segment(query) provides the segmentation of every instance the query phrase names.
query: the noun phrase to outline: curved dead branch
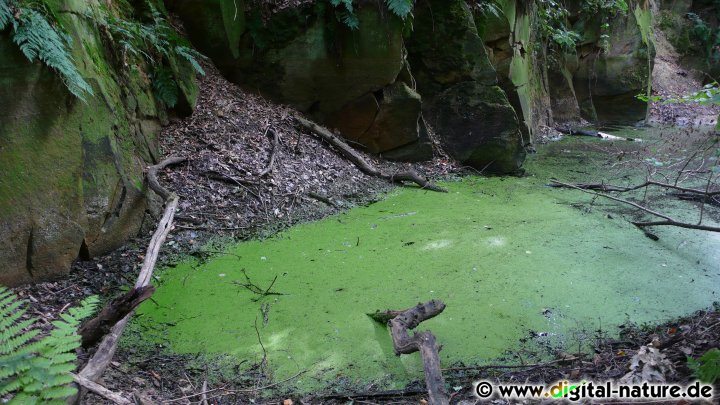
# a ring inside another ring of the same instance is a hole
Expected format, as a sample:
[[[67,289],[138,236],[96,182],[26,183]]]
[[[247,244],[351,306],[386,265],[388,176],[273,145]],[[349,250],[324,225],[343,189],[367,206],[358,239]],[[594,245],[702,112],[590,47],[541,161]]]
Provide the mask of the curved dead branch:
[[[151,291],[150,282],[161,247],[172,227],[174,216],[179,203],[179,197],[174,193],[170,192],[160,185],[157,179],[157,172],[170,165],[184,162],[187,158],[177,157],[171,157],[156,165],[148,167],[147,172],[149,187],[164,198],[166,203],[164,213],[152,237],[146,252],[143,264],[133,290],[141,292],[141,297]],[[132,308],[128,313],[112,326],[109,333],[105,335],[94,354],[78,374],[80,378],[94,382],[98,381],[111,362],[116,350],[120,337],[134,312]],[[80,392],[74,397],[69,399],[68,403],[79,402],[84,393]],[[104,327],[110,327],[107,323]]]
[[[337,149],[344,157],[352,162],[359,170],[368,175],[385,179],[391,182],[411,182],[416,184],[422,188],[438,192],[447,192],[447,190],[434,184],[421,176],[413,170],[388,174],[378,169],[369,162],[357,151],[351,147],[344,141],[323,127],[313,122],[300,117],[295,117],[297,121],[301,126],[317,135],[322,139]]]

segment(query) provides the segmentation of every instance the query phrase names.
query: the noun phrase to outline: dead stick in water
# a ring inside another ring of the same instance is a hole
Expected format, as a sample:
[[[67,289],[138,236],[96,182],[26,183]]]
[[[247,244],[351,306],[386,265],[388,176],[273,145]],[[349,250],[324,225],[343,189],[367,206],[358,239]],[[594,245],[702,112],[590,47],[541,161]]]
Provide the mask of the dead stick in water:
[[[394,350],[397,355],[420,352],[423,362],[425,378],[430,405],[449,405],[449,397],[442,374],[440,366],[439,351],[435,336],[429,331],[416,332],[411,338],[408,331],[416,328],[421,322],[439,315],[445,308],[445,304],[438,300],[432,300],[426,303],[420,303],[414,307],[403,311],[393,311],[377,312],[370,316],[374,319],[386,319],[390,316],[394,316],[387,321],[393,341]]]
[[[631,223],[641,229],[646,227],[659,226],[673,226],[682,228],[707,231],[712,232],[720,232],[720,227],[711,226],[700,224],[695,224],[680,222],[665,214],[651,209],[634,202],[602,193],[593,191],[571,184],[565,183],[555,180],[551,180],[552,183],[560,185],[564,187],[575,189],[585,193],[594,195],[608,199],[631,206],[646,213],[664,219],[661,221],[649,221],[645,222],[639,221],[631,221]]]
[[[422,188],[438,192],[447,192],[447,190],[432,183],[422,177],[416,172],[412,170],[390,174],[383,172],[375,167],[369,162],[357,151],[349,146],[348,144],[325,128],[313,122],[300,117],[295,117],[297,121],[301,126],[315,134],[338,150],[345,158],[349,160],[361,171],[367,175],[382,178],[391,182],[402,182],[406,181],[415,183]]]

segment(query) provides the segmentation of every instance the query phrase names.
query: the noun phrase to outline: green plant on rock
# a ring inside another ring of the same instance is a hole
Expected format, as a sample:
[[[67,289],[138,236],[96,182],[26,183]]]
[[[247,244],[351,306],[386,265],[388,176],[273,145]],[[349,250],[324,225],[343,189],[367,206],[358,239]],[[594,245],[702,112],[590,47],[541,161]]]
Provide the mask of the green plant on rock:
[[[84,96],[93,94],[92,88],[84,79],[75,65],[69,49],[72,45],[71,38],[54,25],[38,10],[29,5],[21,4],[11,0],[0,0],[0,32],[9,29],[11,39],[20,49],[25,57],[31,62],[39,61],[53,70],[59,75],[70,92],[75,96],[84,100]]]
[[[97,297],[86,298],[79,306],[61,314],[59,319],[52,322],[54,329],[47,335],[39,338],[40,330],[36,325],[37,319],[32,318],[26,319],[27,305],[6,288],[0,286],[0,397],[11,395],[10,404],[55,403],[64,405],[65,399],[75,394],[76,390],[72,385],[73,379],[70,373],[75,369],[76,351],[80,346],[80,339],[77,330],[81,320],[93,314],[98,302]]]
[[[179,35],[175,29],[170,26],[165,17],[151,2],[146,3],[151,15],[149,22],[140,22],[112,16],[108,18],[103,28],[107,29],[111,34],[113,40],[119,45],[120,57],[123,65],[128,65],[128,59],[132,58],[142,60],[154,69],[151,75],[156,96],[161,102],[171,108],[177,104],[179,92],[177,78],[171,66],[171,60],[179,60],[187,62],[197,74],[206,75],[199,61],[206,58],[188,45],[186,40]]]
[[[567,18],[569,14],[568,10],[557,0],[539,0],[538,3],[539,26],[541,35],[546,41],[550,50],[557,50],[567,52],[574,52],[577,44],[581,37],[578,33],[566,27]]]
[[[498,0],[484,0],[473,2],[471,5],[478,13],[486,18],[489,17],[502,18],[503,14],[502,7]]]
[[[337,19],[349,28],[355,30],[360,28],[360,22],[355,12],[355,8],[353,0],[330,0],[330,4],[336,9],[336,15]],[[385,0],[385,5],[391,13],[405,21],[409,21],[412,16],[412,12],[414,5],[414,0]]]
[[[720,349],[714,348],[708,351],[698,359],[688,358],[688,367],[692,370],[695,377],[705,383],[712,384],[720,380]]]

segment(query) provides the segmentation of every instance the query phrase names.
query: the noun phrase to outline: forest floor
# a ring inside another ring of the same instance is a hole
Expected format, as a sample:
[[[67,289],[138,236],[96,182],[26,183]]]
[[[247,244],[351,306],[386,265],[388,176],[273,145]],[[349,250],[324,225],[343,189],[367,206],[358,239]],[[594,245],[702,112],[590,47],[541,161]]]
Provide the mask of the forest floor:
[[[159,180],[169,189],[179,194],[181,200],[174,230],[163,248],[159,266],[170,265],[186,255],[202,258],[211,253],[209,244],[266,237],[295,224],[318,219],[354,206],[372,203],[393,186],[382,180],[364,175],[324,143],[296,128],[292,120],[295,111],[272,104],[257,96],[251,95],[226,82],[209,66],[208,76],[203,79],[198,107],[192,116],[174,121],[162,132],[163,154],[189,157],[189,163],[168,170]],[[470,383],[479,379],[502,381],[555,381],[565,378],[615,379],[627,373],[630,360],[640,347],[650,344],[660,349],[676,368],[672,381],[687,381],[692,376],[686,365],[686,355],[701,353],[720,342],[720,313],[715,309],[651,327],[626,327],[619,337],[607,338],[607,331],[598,330],[594,353],[587,355],[566,354],[553,361],[515,366],[454,367],[445,371],[449,384],[463,388],[453,392],[453,403],[474,402]],[[49,330],[52,321],[68,307],[93,293],[109,299],[134,281],[157,218],[157,213],[148,215],[142,235],[110,255],[76,263],[70,275],[64,279],[16,289],[17,294],[31,303],[31,315],[38,316]],[[193,356],[158,353],[152,357],[139,358],[130,350],[122,347],[101,383],[113,391],[136,394],[150,403],[196,403],[201,400],[205,371],[188,367]],[[225,381],[213,386],[206,396],[213,403],[280,403],[291,396],[297,403],[419,403],[425,396],[423,382],[418,381],[397,392],[323,392],[295,397],[290,395],[268,400],[262,394],[264,386],[271,385],[258,367],[250,367],[243,381]],[[413,166],[420,172],[434,178],[462,175],[465,171],[446,158],[439,156],[433,162]],[[273,147],[269,127],[279,135],[280,144],[272,170],[266,177],[257,175],[267,169]],[[399,170],[407,166],[367,158],[388,170]],[[101,398],[88,394],[86,403],[105,403]]]

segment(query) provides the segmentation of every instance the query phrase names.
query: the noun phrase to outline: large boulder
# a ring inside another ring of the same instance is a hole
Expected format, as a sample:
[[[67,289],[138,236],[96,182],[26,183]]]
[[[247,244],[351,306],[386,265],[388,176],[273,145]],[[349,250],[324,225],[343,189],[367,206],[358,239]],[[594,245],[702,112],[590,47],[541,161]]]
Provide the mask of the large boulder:
[[[347,105],[327,121],[328,125],[337,128],[349,139],[363,145],[370,151],[374,153],[386,152],[417,141],[419,134],[419,121],[421,110],[421,98],[419,94],[402,82],[395,82],[378,92],[370,93]],[[389,133],[393,134],[392,138],[385,135]]]
[[[0,33],[0,117],[0,259],[0,284],[11,285],[47,279],[66,273],[77,256],[89,257],[105,253],[122,245],[128,238],[138,233],[147,205],[143,169],[157,158],[157,136],[164,110],[155,99],[142,65],[132,65],[125,73],[115,69],[97,30],[84,16],[93,12],[91,2],[58,1],[56,14],[73,39],[72,55],[82,75],[92,87],[94,94],[82,101],[69,94],[60,78],[41,63],[29,63],[6,33]],[[191,79],[181,86],[189,93],[195,93]],[[186,100],[184,104],[191,105],[193,100]]]
[[[459,0],[448,1],[430,0],[416,4],[414,31],[407,44],[409,61],[420,93],[425,101],[423,108],[424,116],[435,131],[444,148],[455,158],[478,169],[505,173],[517,171],[524,160],[525,153],[520,123],[515,110],[502,90],[498,87],[497,75],[488,57],[482,40],[479,36],[471,11],[465,1]]]
[[[517,171],[520,167],[525,155],[519,131],[519,122],[514,110],[509,104],[506,95],[499,86],[486,86],[474,81],[469,81],[456,84],[435,97],[428,109],[432,111],[432,123],[437,128],[441,128],[437,133],[447,152],[462,162],[477,169],[508,173]]]

